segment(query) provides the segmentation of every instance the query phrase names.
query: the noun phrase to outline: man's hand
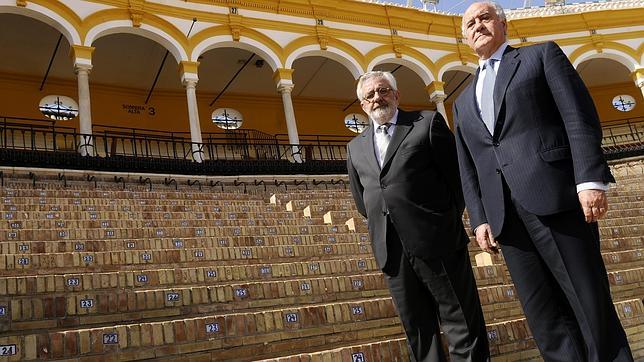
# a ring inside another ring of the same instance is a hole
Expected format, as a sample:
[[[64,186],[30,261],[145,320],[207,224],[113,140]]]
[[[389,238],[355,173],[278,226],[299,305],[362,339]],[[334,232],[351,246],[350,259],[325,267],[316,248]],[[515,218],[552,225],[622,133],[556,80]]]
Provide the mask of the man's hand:
[[[476,240],[481,249],[486,252],[492,254],[498,254],[499,251],[498,244],[494,238],[489,223],[485,223],[478,226],[475,231],[476,236]]]
[[[605,215],[608,210],[608,202],[605,191],[601,190],[587,189],[589,190],[583,190],[578,193],[578,197],[585,217],[585,221],[588,223],[596,222]]]

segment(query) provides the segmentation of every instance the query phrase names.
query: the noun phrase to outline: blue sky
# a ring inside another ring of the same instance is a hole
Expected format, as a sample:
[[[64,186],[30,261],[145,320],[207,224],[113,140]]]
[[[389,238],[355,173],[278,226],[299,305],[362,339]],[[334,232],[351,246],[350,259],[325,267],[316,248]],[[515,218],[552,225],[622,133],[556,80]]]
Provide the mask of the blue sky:
[[[453,13],[463,13],[468,6],[477,0],[440,0],[437,9],[443,11],[447,11]],[[506,9],[520,8],[524,6],[525,0],[498,0],[496,1]],[[544,0],[529,0],[531,6],[544,6]],[[406,5],[408,0],[386,0],[383,2],[391,2]],[[422,7],[422,2],[419,0],[412,0],[415,7]],[[567,1],[567,3],[577,3],[590,2],[590,0],[575,0],[571,1]]]

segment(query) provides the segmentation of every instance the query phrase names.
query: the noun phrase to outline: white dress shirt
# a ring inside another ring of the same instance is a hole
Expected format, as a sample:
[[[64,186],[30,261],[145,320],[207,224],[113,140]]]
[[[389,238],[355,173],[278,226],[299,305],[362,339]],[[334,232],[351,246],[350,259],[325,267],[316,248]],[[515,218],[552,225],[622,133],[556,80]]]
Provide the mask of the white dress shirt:
[[[482,118],[481,109],[481,102],[483,87],[483,81],[487,74],[486,69],[483,69],[483,66],[488,59],[479,59],[479,66],[480,70],[475,89],[477,105],[479,113]],[[490,57],[489,59],[494,59],[495,61],[493,65],[495,74],[498,74],[499,67],[502,59],[503,54],[505,50],[508,45],[508,42],[504,42]]]
[[[481,70],[478,77],[475,89],[476,95],[476,100],[479,113],[482,117],[481,110],[481,100],[482,96],[483,80],[486,75],[486,71],[483,66],[487,59],[479,59],[479,66]],[[598,182],[585,182],[577,185],[576,187],[577,193],[583,190],[593,189],[607,191],[609,187],[608,183]],[[504,42],[490,57],[489,59],[494,59],[495,61],[493,65],[495,74],[498,74],[503,55],[508,44],[508,42]]]
[[[379,147],[376,141],[376,134],[379,124],[372,120],[374,139],[374,147],[375,155],[381,168],[385,160],[380,158],[380,152]],[[396,123],[398,115],[398,110],[397,108],[392,118],[388,122],[390,125],[387,130],[387,134],[392,138],[395,131]]]

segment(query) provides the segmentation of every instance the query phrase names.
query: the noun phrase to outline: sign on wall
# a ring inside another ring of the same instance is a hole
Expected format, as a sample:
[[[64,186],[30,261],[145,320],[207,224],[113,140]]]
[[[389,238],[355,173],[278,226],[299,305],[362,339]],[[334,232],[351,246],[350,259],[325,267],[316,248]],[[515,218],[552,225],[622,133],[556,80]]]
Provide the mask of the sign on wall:
[[[127,113],[130,114],[137,114],[153,116],[157,114],[156,113],[155,107],[151,106],[144,105],[124,104],[122,104],[122,110]]]

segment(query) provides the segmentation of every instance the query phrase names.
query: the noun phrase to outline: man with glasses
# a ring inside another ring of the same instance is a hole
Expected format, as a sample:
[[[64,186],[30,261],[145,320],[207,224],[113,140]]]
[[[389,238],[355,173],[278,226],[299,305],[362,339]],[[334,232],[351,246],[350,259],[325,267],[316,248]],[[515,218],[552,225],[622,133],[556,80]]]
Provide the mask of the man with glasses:
[[[372,124],[349,143],[347,164],[351,189],[358,211],[367,218],[373,251],[377,262],[384,274],[407,336],[413,361],[446,361],[440,340],[441,327],[449,344],[449,354],[452,361],[484,361],[489,359],[488,342],[483,316],[467,248],[468,239],[462,223],[464,204],[460,183],[454,138],[440,113],[430,111],[406,112],[397,108],[400,96],[394,76],[388,72],[373,71],[362,75],[357,86],[357,95]]]

